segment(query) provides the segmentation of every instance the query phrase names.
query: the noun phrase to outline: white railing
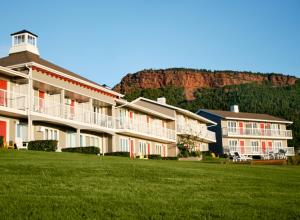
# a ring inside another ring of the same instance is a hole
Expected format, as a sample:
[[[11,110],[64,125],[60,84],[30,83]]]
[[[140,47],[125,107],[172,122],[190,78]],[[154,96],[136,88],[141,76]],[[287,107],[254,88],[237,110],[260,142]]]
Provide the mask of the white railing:
[[[131,130],[140,133],[157,137],[166,139],[175,140],[176,140],[176,137],[175,130],[170,129],[160,126],[154,125],[156,124],[147,123],[132,119],[116,119],[116,128],[118,129]]]
[[[254,129],[246,128],[232,127],[232,128],[222,127],[223,135],[234,136],[236,135],[241,136],[254,136],[273,137],[292,138],[292,131],[290,130],[271,129],[266,129],[256,128]]]
[[[294,147],[268,147],[268,146],[264,148],[260,146],[230,146],[228,147],[224,147],[230,150],[229,151],[232,155],[234,152],[238,152],[241,155],[260,155],[262,156],[272,154],[277,154],[281,152],[279,151],[283,151],[286,157],[287,156],[295,156]]]
[[[34,97],[33,111],[47,115],[56,117],[75,121],[107,128],[114,128],[112,116],[105,115],[90,111],[87,110],[82,108],[77,108],[73,106],[59,103],[60,102],[54,102],[54,101],[41,98],[37,97]]]
[[[216,139],[215,132],[209,131],[206,126],[199,126],[193,127],[186,124],[177,123],[177,133],[185,134],[187,135],[191,135],[197,137],[201,139],[206,139],[211,141],[216,142]]]
[[[23,94],[17,93],[12,92],[0,89],[0,106],[21,110],[26,110],[27,102],[27,96]]]

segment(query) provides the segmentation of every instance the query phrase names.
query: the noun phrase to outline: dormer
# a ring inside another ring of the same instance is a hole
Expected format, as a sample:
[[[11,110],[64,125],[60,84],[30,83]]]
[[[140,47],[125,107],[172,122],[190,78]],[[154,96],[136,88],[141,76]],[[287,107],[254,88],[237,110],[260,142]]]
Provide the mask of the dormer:
[[[10,49],[9,54],[21,52],[26,51],[39,55],[39,53],[37,45],[37,40],[38,36],[26,30],[24,30],[11,34],[12,40],[12,45]]]

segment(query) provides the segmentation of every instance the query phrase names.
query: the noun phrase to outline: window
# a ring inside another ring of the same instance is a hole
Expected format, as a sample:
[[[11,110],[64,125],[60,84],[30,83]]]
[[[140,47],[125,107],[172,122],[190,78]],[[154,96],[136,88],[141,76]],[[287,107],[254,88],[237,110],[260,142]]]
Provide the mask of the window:
[[[209,145],[205,143],[201,143],[200,146],[200,151],[209,151],[208,146]]]
[[[44,140],[58,140],[58,130],[50,128],[46,128],[44,134]]]
[[[147,145],[145,141],[140,141],[139,144],[139,153],[142,155],[147,155]]]
[[[234,121],[228,121],[228,131],[234,133],[236,133],[236,124],[238,124]]]
[[[28,43],[34,46],[36,45],[36,42],[35,37],[29,35],[28,38]]]
[[[154,153],[154,154],[161,155],[162,155],[162,145],[160,144],[155,144]]]
[[[232,152],[236,152],[237,150],[238,141],[236,140],[229,140],[228,144],[229,142],[229,151]]]
[[[67,146],[65,147],[76,147],[76,135],[78,135],[74,132],[67,132],[67,138],[65,139],[67,139],[66,143],[67,141]]]
[[[25,35],[16,35],[18,36],[14,36],[14,45],[16,45],[21,44],[25,42]]]
[[[276,154],[279,150],[280,149],[282,149],[282,141],[274,141],[274,150]]]
[[[251,145],[253,153],[254,152],[259,152],[259,141],[257,140],[253,140],[252,142],[251,140]]]
[[[120,137],[119,142],[120,140],[119,147],[119,151],[122,152],[129,152],[129,139],[124,137]]]

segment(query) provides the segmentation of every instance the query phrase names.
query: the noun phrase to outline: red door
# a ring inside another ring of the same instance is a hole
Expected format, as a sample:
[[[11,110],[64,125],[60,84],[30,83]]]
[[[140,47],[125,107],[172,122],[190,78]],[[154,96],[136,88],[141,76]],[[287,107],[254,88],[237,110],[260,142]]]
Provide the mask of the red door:
[[[240,140],[240,146],[241,154],[244,154],[245,152],[245,144],[244,140]]]
[[[266,142],[264,141],[261,142],[262,148],[262,153],[265,154],[266,152]]]
[[[6,121],[0,121],[0,137],[1,135],[4,139],[4,143],[6,140],[7,130]]]
[[[239,132],[240,130],[239,134],[242,135],[243,135],[243,129],[244,131],[243,126],[243,122],[239,122]]]
[[[270,140],[268,143],[268,150],[269,152],[272,151],[272,142]]]
[[[132,140],[130,140],[130,157],[133,158],[134,156],[134,141]]]
[[[7,104],[7,81],[3,80],[0,80],[0,106],[6,106]]]
[[[265,134],[264,124],[262,122],[260,125],[261,131],[261,135],[264,136]]]
[[[39,112],[43,112],[43,110],[45,106],[44,107],[45,97],[45,92],[41,91],[39,91]]]
[[[148,143],[148,155],[150,155],[151,154],[150,149],[150,143]]]

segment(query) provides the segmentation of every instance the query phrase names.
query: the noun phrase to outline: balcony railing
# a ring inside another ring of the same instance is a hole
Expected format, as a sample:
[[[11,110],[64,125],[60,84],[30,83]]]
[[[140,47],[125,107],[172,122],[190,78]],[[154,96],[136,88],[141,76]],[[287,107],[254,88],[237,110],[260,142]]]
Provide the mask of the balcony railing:
[[[267,137],[271,137],[292,138],[292,131],[290,130],[271,129],[266,129],[256,128],[254,129],[234,127],[232,128],[222,127],[223,135],[228,136],[248,136]]]
[[[83,123],[94,125],[101,127],[109,128],[113,128],[113,121],[112,117],[107,115],[101,114],[94,112],[81,108],[77,108],[73,106],[60,103],[49,100],[44,99],[37,97],[34,98],[33,111],[36,112],[41,113],[46,115],[53,116],[58,118],[71,120]]]
[[[235,152],[237,152],[241,155],[259,155],[263,156],[271,154],[278,154],[280,150],[283,150],[285,152],[285,156],[295,156],[294,147],[266,147],[264,148],[260,146],[230,146],[228,147],[224,147],[225,149],[229,149],[229,153],[232,154]]]
[[[26,110],[27,102],[27,96],[23,94],[17,93],[12,92],[0,89],[0,106],[21,110]]]
[[[170,129],[159,126],[149,123],[147,123],[132,119],[116,119],[116,128],[119,129],[129,130],[148,135],[171,140],[176,140],[176,137],[175,130]]]
[[[194,136],[199,138],[202,139],[210,140],[211,141],[216,142],[216,139],[215,132],[213,132],[206,129],[208,128],[204,126],[202,127],[193,127],[187,124],[182,124],[178,123],[177,126],[177,133],[179,133]]]

